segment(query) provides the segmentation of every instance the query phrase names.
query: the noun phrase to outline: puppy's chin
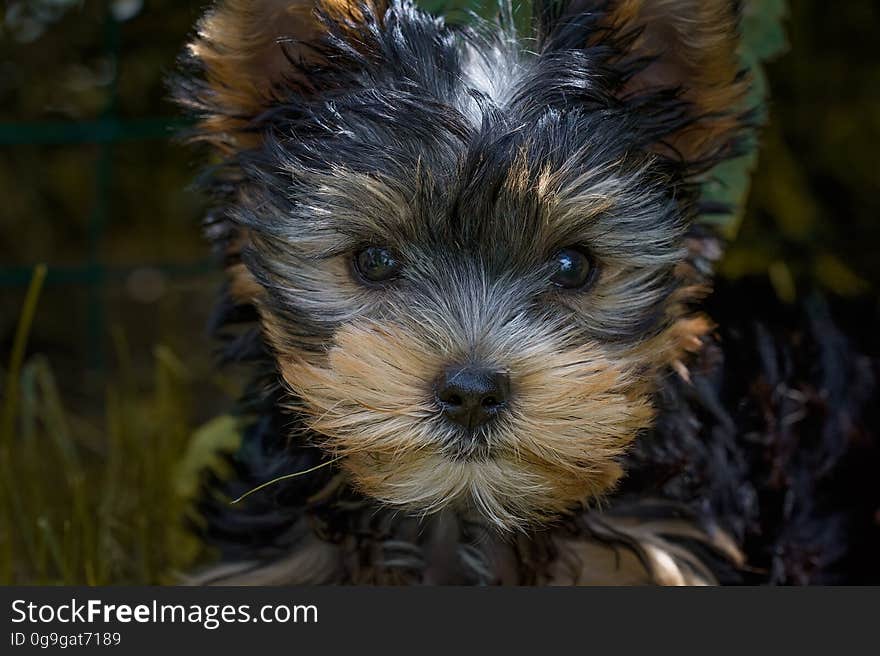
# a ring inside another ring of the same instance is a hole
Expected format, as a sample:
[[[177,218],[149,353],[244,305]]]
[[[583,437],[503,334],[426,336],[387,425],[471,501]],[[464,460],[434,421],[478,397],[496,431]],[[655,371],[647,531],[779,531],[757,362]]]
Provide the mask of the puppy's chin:
[[[415,514],[429,514],[448,507],[472,516],[476,514],[499,530],[510,531],[548,522],[608,490],[620,476],[621,470],[616,463],[610,462],[596,470],[577,472],[561,469],[541,468],[538,464],[519,461],[509,457],[453,458],[443,454],[409,454],[405,457],[390,458],[363,453],[345,457],[343,465],[360,491],[386,504],[402,508]]]
[[[494,354],[510,373],[513,395],[504,414],[483,427],[476,446],[446,423],[432,394],[432,382],[451,355],[424,345],[411,333],[372,325],[341,328],[332,347],[321,359],[307,360],[294,352],[278,352],[282,374],[296,396],[298,412],[305,412],[316,440],[329,453],[340,458],[340,464],[358,489],[381,502],[417,513],[430,513],[449,506],[477,511],[498,528],[509,530],[547,521],[608,490],[620,476],[619,457],[638,432],[649,425],[653,414],[642,376],[603,356],[596,347],[586,346],[565,350],[545,339],[523,351],[515,348],[500,349]]]

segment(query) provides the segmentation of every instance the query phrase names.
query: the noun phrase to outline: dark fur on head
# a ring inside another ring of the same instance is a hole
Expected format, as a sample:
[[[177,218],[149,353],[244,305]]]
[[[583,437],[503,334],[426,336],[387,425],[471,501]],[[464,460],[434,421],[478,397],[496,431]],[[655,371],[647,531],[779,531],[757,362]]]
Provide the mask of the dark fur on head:
[[[335,458],[334,464],[255,498],[243,513],[218,512],[211,496],[203,504],[210,534],[249,556],[277,558],[286,549],[299,554],[277,566],[284,570],[337,572],[312,578],[269,569],[264,579],[409,581],[407,572],[422,571],[421,580],[459,580],[432,572],[426,561],[446,543],[454,544],[470,580],[583,581],[582,573],[561,575],[558,552],[579,535],[569,553],[604,563],[610,554],[587,539],[627,546],[655,580],[687,582],[714,580],[699,558],[669,542],[672,533],[738,563],[740,553],[719,529],[667,521],[663,539],[644,526],[575,512],[615,487],[634,439],[654,426],[658,399],[669,401],[670,378],[690,379],[688,367],[712,325],[691,306],[707,292],[707,253],[714,251],[712,235],[700,227],[699,182],[716,163],[739,154],[751,124],[742,100],[747,81],[736,65],[736,10],[729,0],[582,0],[534,2],[534,33],[518,35],[505,5],[497,22],[449,25],[402,0],[224,0],[203,18],[186,60],[194,74],[178,81],[176,98],[201,119],[193,138],[211,144],[222,159],[208,178],[219,205],[207,228],[227,261],[231,279],[223,323],[258,317],[260,328],[237,337],[229,351],[265,362],[263,388],[248,395],[259,418],[247,435],[232,492]],[[433,388],[446,366],[475,364],[509,375],[512,394],[507,411],[466,438],[443,419]],[[568,246],[588,254],[594,270],[589,288],[563,291],[550,283],[552,256]],[[382,285],[364,284],[351,262],[367,246],[387,247],[403,265],[399,278]],[[420,545],[407,555],[363,555],[368,534],[384,545]],[[569,538],[552,537],[538,527],[567,517]],[[496,530],[520,529],[526,537],[493,543]],[[437,513],[422,529],[405,517]],[[339,548],[361,564],[342,566]],[[501,575],[505,561],[521,574]]]
[[[244,266],[235,266],[235,284],[257,308],[295,409],[307,419],[313,441],[337,458],[358,489],[388,504],[423,513],[448,506],[476,510],[499,528],[512,528],[552,518],[608,490],[620,476],[619,457],[638,433],[650,426],[656,378],[682,355],[683,329],[704,323],[682,320],[687,299],[698,289],[688,277],[686,235],[696,215],[695,175],[734,153],[746,119],[739,102],[743,86],[735,66],[734,14],[726,2],[579,2],[538,5],[535,37],[519,39],[510,21],[452,27],[405,2],[348,4],[338,2],[300,3],[263,1],[220,3],[204,21],[190,51],[206,80],[184,83],[179,98],[203,115],[201,136],[229,156],[216,177]],[[432,388],[443,367],[470,362],[509,374],[513,395],[507,412],[466,441],[441,417]],[[574,246],[588,252],[597,273],[588,291],[561,291],[550,284],[550,259],[561,249]],[[352,255],[370,244],[389,248],[403,263],[401,278],[380,287],[365,285],[351,272]]]

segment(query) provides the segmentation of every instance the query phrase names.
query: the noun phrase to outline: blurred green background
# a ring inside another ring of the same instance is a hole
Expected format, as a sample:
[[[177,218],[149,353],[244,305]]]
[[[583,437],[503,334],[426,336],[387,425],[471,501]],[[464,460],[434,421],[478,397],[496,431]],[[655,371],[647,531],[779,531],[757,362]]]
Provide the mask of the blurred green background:
[[[221,278],[199,233],[204,199],[188,188],[198,171],[195,153],[168,138],[182,124],[164,86],[183,42],[206,3],[180,0],[7,0],[0,23],[0,381],[0,583],[167,583],[205,555],[180,521],[196,481],[194,471],[216,444],[234,445],[237,430],[227,413],[247,373],[233,369],[216,370],[205,326]],[[723,276],[769,278],[782,303],[792,301],[801,290],[817,285],[837,297],[853,298],[878,315],[880,170],[876,162],[880,131],[880,55],[873,40],[880,12],[873,0],[796,0],[783,17],[783,0],[752,0],[745,2],[750,52],[768,56],[787,47],[764,68],[771,98],[749,199],[720,269]],[[38,263],[48,265],[40,294],[25,300]],[[745,189],[726,189],[735,196]]]

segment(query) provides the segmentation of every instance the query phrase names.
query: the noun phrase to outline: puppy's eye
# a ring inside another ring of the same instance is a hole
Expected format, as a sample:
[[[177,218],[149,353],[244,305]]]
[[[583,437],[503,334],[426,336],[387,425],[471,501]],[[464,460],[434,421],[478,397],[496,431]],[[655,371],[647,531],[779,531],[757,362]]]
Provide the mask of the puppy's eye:
[[[401,267],[399,262],[391,251],[380,247],[370,246],[358,252],[355,257],[354,264],[359,275],[364,279],[370,282],[379,282],[386,281],[398,275]]]
[[[588,256],[578,249],[569,247],[558,251],[552,258],[554,269],[550,279],[558,287],[569,289],[583,288],[593,279],[594,268]]]

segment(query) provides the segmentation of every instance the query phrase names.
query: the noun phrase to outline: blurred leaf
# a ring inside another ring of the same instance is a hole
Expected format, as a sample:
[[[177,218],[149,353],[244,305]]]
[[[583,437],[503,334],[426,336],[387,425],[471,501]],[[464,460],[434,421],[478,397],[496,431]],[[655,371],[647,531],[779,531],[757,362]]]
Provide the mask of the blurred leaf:
[[[746,107],[756,110],[756,119],[759,124],[765,123],[768,97],[766,77],[763,68],[765,63],[783,53],[788,48],[783,21],[786,14],[786,0],[744,0],[741,27],[742,34],[739,55],[742,66],[751,73],[752,84],[746,100]],[[704,221],[717,227],[726,237],[731,238],[736,234],[743,216],[751,182],[751,176],[757,164],[757,140],[752,138],[747,155],[724,163],[714,169],[703,185],[703,193],[706,199],[725,204],[733,209],[730,214],[704,217]]]
[[[742,35],[741,58],[745,64],[751,66],[768,60],[781,54],[787,50],[788,46],[785,29],[783,23],[786,13],[786,0],[745,0],[742,11]]]
[[[870,287],[868,283],[860,277],[847,265],[831,253],[823,253],[818,256],[815,265],[816,274],[818,278],[824,285],[842,295],[854,295],[866,292]]]
[[[223,463],[221,454],[236,451],[241,443],[242,432],[241,419],[230,415],[221,415],[203,425],[193,434],[186,452],[176,471],[175,483],[178,494],[185,498],[190,498],[197,492],[202,472],[206,469],[221,470]]]

